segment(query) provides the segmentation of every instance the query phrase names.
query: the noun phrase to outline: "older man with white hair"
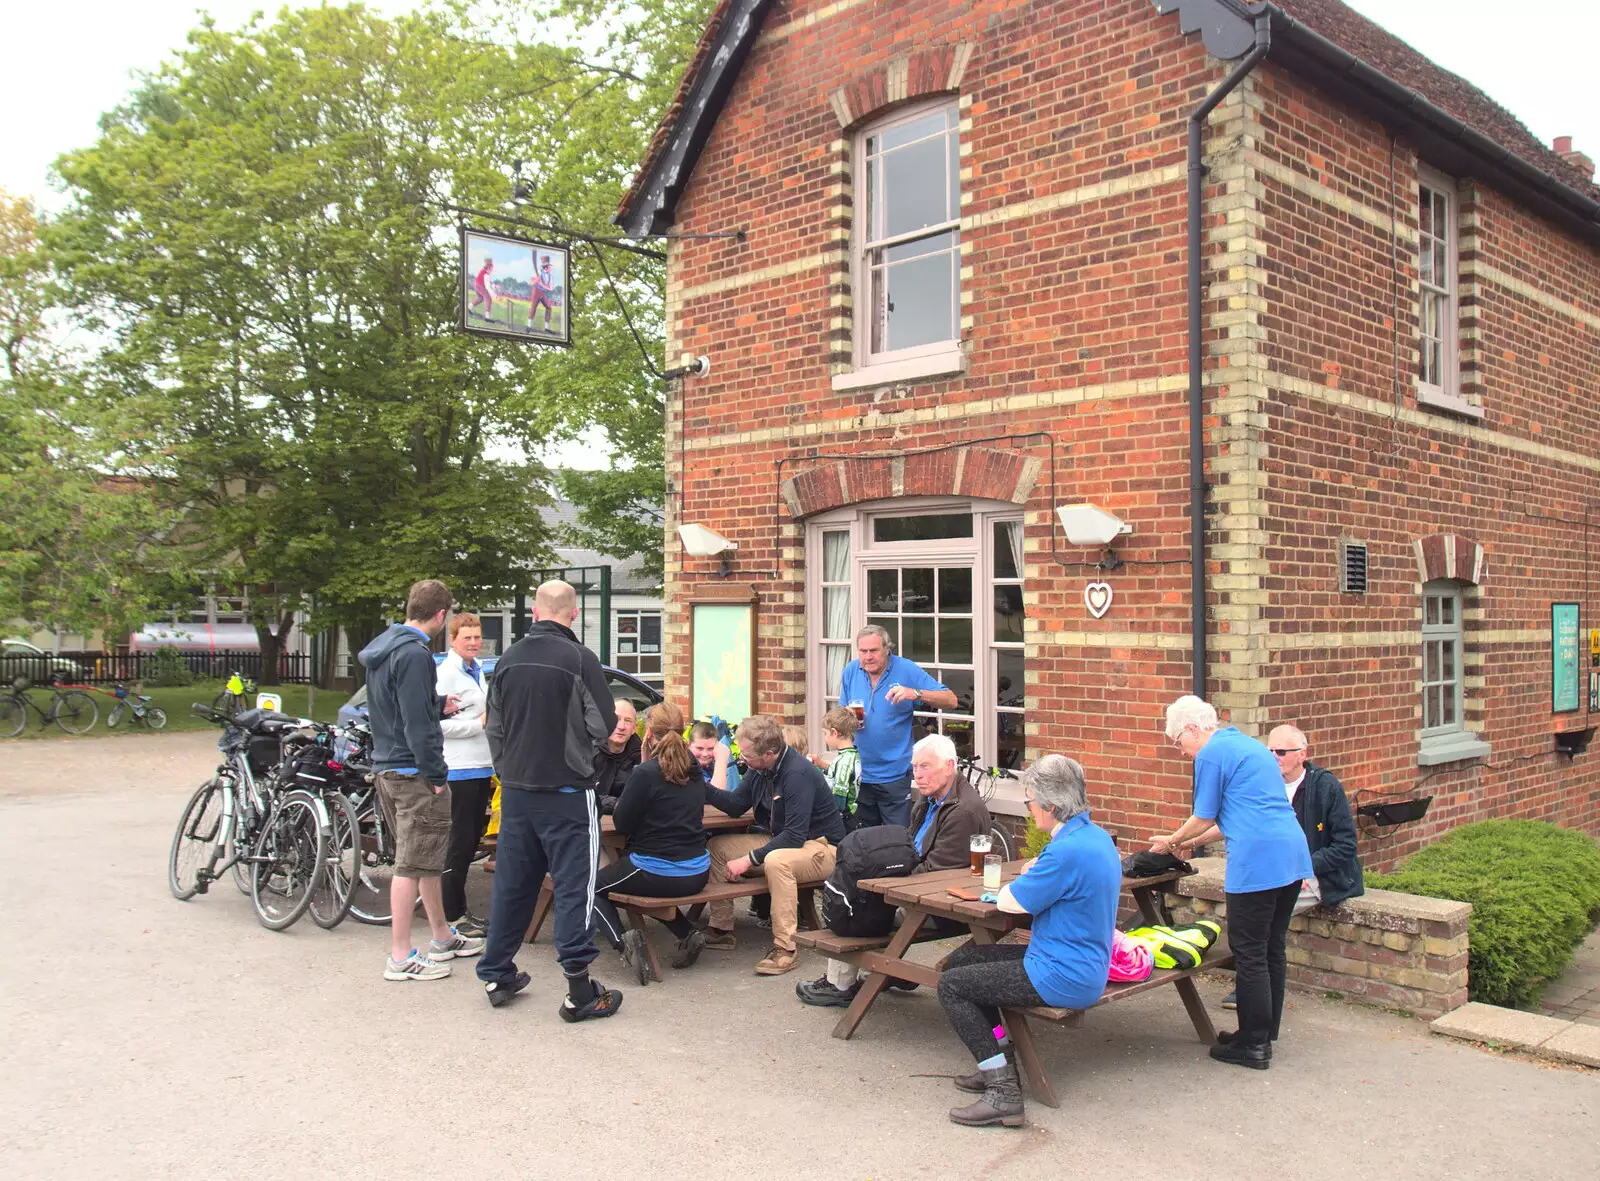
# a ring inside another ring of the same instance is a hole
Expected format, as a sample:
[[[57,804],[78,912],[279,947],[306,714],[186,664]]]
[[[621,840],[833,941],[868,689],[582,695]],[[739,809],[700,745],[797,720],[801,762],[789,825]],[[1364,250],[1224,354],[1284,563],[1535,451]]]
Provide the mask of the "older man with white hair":
[[[956,869],[969,865],[971,836],[989,831],[991,819],[982,797],[957,770],[957,752],[953,742],[945,735],[932,733],[914,745],[911,760],[914,794],[909,830],[920,859],[910,873],[916,874]],[[846,1007],[853,1001],[865,972],[841,961],[829,959],[826,973],[816,980],[799,982],[795,990],[800,1000],[808,1005]],[[966,927],[952,920],[933,920],[933,935],[965,934]]]
[[[1049,755],[1028,766],[1021,779],[1031,819],[1050,836],[1044,850],[1031,867],[1000,891],[997,904],[1002,911],[1032,915],[1032,940],[1026,945],[968,943],[948,957],[938,985],[938,996],[954,1028],[977,1062],[977,1072],[955,1078],[956,1088],[981,1095],[975,1102],[949,1111],[951,1121],[968,1126],[1022,1126],[1024,1107],[1015,1063],[1000,1040],[1002,1009],[1045,1005],[1084,1010],[1097,1002],[1106,987],[1122,874],[1113,839],[1089,818],[1084,770],[1076,761],[1061,755]]]
[[[1271,1045],[1281,1023],[1286,972],[1286,935],[1303,880],[1314,875],[1308,844],[1289,802],[1280,770],[1268,748],[1231,726],[1222,726],[1214,707],[1196,696],[1183,696],[1167,708],[1165,734],[1194,765],[1193,814],[1175,832],[1152,843],[1158,853],[1189,844],[1216,824],[1228,844],[1225,880],[1229,942],[1235,958],[1239,1031],[1221,1034],[1209,1053],[1216,1060],[1260,1070],[1270,1067]]]

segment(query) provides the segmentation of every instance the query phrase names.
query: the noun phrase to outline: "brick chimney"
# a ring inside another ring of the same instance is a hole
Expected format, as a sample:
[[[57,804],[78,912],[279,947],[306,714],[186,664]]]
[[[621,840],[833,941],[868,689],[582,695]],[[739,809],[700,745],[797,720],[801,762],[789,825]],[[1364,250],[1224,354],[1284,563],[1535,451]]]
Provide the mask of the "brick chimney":
[[[1595,162],[1585,154],[1574,150],[1572,146],[1572,136],[1557,136],[1552,143],[1554,152],[1572,166],[1577,168],[1592,180],[1595,172]]]

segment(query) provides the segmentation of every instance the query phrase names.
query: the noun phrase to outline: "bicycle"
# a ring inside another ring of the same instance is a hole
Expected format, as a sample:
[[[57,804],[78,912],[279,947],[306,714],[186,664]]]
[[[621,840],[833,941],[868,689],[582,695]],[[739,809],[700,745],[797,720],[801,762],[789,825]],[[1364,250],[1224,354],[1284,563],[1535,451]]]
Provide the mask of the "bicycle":
[[[121,683],[116,683],[112,690],[98,690],[116,698],[116,704],[112,706],[106,720],[107,728],[116,728],[125,720],[130,718],[136,722],[142,722],[151,729],[160,730],[166,726],[168,719],[166,712],[160,707],[152,705],[153,697],[132,692]]]
[[[997,785],[1002,780],[1010,781],[1013,777],[1009,771],[998,767],[987,767],[972,758],[963,757],[957,760],[957,770],[986,803],[992,799]],[[1004,861],[1008,862],[1016,859],[1015,841],[1010,832],[998,823],[993,823],[990,830],[991,851],[1000,853]]]
[[[352,722],[340,732],[335,748],[343,767],[345,793],[356,810],[358,857],[350,914],[359,922],[370,925],[389,925],[392,920],[390,892],[396,853],[394,837],[377,798],[375,769],[371,766],[372,742],[369,726],[361,722]]]
[[[48,709],[41,707],[29,694],[33,686],[27,677],[17,677],[12,682],[12,692],[0,697],[0,737],[15,737],[21,734],[27,723],[27,715],[30,708],[39,715],[41,730],[54,722],[65,734],[88,734],[98,719],[98,708],[92,697],[80,688],[64,686],[52,679],[50,686],[53,695]]]
[[[299,727],[285,735],[282,742],[282,760],[274,773],[284,790],[307,792],[320,802],[319,822],[325,826],[324,871],[319,885],[314,888],[308,911],[316,925],[328,930],[338,925],[350,912],[361,866],[360,827],[356,809],[344,791],[346,772],[344,764],[335,756],[336,729],[331,726],[304,719]]]
[[[198,788],[185,807],[174,836],[169,856],[169,889],[180,902],[209,891],[210,885],[231,871],[237,885],[250,896],[259,921],[271,930],[284,930],[308,911],[326,868],[328,819],[321,800],[304,790],[273,791],[273,766],[263,766],[267,746],[275,749],[294,720],[256,710],[231,719],[196,702],[191,711],[224,727],[217,747],[227,756],[212,778]]]
[[[258,686],[254,679],[248,678],[236,670],[232,670],[225,684],[224,690],[214,699],[211,708],[229,718],[233,717],[247,706],[247,696],[257,692]]]

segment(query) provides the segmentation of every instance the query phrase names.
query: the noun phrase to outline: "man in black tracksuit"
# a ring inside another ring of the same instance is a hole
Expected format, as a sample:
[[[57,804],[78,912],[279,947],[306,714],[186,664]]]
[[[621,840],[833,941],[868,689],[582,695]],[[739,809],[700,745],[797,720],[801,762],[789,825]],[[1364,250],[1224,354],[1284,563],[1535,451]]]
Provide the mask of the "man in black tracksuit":
[[[486,728],[495,770],[501,780],[501,814],[487,943],[477,970],[492,1005],[502,1005],[529,982],[513,963],[547,872],[552,880],[556,953],[567,979],[568,993],[558,1013],[569,1022],[612,1015],[621,1004],[622,994],[590,980],[588,969],[597,952],[591,934],[595,876],[598,868],[600,828],[595,792],[595,749],[616,725],[614,705],[597,657],[579,642],[570,628],[579,610],[572,586],[554,580],[540,586],[535,597],[535,624],[498,661],[488,691]]]

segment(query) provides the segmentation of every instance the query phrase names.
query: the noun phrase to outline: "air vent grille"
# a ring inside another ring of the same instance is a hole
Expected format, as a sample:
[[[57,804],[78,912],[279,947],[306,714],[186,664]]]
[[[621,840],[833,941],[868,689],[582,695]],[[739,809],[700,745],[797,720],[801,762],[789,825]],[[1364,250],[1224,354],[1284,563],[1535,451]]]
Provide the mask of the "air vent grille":
[[[1368,589],[1368,548],[1366,544],[1350,542],[1342,542],[1341,547],[1340,589],[1342,593],[1365,594]]]

